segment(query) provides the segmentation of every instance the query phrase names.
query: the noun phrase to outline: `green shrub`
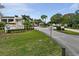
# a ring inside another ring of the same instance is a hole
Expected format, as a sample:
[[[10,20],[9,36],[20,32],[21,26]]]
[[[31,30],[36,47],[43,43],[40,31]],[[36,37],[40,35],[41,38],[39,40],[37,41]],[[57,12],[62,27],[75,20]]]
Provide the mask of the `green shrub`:
[[[5,23],[4,22],[0,22],[0,29],[3,29],[5,25]]]
[[[64,27],[60,26],[56,26],[56,30],[64,31],[66,29]]]
[[[57,31],[58,30],[61,30],[61,26],[56,26]]]
[[[14,29],[12,30],[7,30],[7,33],[16,32],[24,32],[26,30],[24,29]]]
[[[4,27],[5,25],[5,23],[4,22],[0,22],[0,27]]]

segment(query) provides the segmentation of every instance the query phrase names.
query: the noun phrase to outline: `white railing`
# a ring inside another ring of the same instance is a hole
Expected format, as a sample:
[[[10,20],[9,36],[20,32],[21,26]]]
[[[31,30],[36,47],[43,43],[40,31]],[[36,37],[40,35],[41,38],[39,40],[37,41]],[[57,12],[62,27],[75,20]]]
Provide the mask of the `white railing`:
[[[4,29],[6,30],[4,31],[9,30],[20,29],[24,29],[24,26],[22,25],[9,25],[7,24]]]

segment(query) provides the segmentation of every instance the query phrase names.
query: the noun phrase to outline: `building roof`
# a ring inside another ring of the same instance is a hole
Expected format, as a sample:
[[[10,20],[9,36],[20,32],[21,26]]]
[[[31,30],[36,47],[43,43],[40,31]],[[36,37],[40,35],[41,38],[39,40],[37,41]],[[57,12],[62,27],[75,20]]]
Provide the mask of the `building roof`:
[[[18,19],[22,19],[22,17],[18,17],[12,16],[1,16],[1,18],[13,18]]]
[[[2,18],[14,18],[14,16],[2,16]]]

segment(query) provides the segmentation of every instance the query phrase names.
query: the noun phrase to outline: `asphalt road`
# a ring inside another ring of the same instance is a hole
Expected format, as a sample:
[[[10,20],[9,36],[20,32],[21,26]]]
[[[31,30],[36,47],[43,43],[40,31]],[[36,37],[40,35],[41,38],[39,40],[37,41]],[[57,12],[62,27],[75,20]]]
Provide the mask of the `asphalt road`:
[[[54,38],[55,41],[59,44],[60,44],[61,47],[66,49],[66,55],[75,56],[79,56],[79,36],[74,35],[70,35],[59,32],[55,31],[54,32],[53,28],[51,32],[50,29],[51,31],[50,27],[47,28],[35,27],[35,29],[40,31],[48,35],[48,36],[52,36],[50,37]]]

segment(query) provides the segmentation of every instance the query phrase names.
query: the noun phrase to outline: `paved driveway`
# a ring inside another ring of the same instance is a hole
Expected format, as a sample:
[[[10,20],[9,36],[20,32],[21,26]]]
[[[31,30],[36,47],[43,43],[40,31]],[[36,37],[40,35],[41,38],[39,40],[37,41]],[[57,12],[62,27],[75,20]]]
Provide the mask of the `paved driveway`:
[[[72,55],[70,56],[75,55],[77,55],[75,56],[79,55],[79,36],[71,35],[66,34],[55,31],[54,30],[50,31],[50,27],[46,28],[44,28],[36,27],[35,29],[40,31],[48,35],[48,36],[52,36],[50,37],[54,38],[55,41],[59,44],[61,45],[59,46],[66,48],[66,55]]]

